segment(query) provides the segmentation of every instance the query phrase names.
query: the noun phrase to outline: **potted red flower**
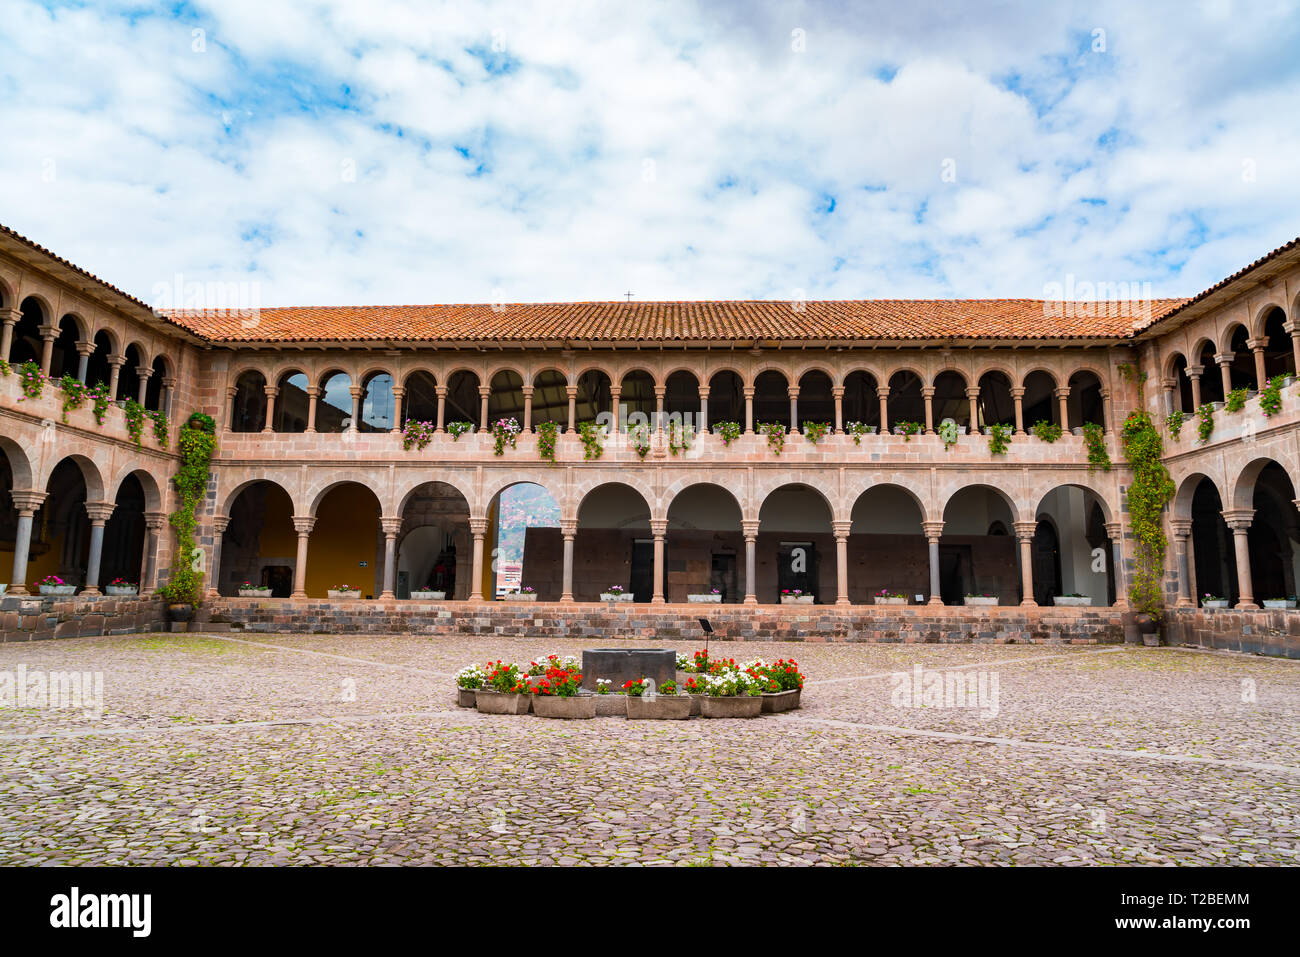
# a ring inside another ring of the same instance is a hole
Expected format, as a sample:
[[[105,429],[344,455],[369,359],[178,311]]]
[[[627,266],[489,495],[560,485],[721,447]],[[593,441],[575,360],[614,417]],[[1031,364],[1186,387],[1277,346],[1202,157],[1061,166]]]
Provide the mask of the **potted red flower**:
[[[551,665],[542,676],[531,678],[529,683],[533,694],[533,711],[538,717],[560,719],[589,719],[596,717],[596,696],[579,694],[583,676],[579,670],[561,665]]]

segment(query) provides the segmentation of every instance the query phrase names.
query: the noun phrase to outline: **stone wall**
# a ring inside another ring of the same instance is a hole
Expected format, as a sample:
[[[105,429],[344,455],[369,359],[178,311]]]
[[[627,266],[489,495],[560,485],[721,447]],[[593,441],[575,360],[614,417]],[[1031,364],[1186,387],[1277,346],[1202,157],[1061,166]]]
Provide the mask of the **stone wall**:
[[[483,635],[591,638],[595,640],[682,639],[694,642],[703,639],[697,617],[708,617],[715,630],[715,638],[727,640],[831,641],[938,643],[1119,643],[1124,641],[1123,612],[1109,608],[1066,608],[886,606],[730,606],[683,604],[619,607],[613,605],[503,602],[476,604],[410,602],[346,602],[239,599],[222,598],[205,606],[195,629],[231,627],[251,632],[418,634],[440,637]]]
[[[1300,610],[1266,610],[1252,611],[1231,609],[1172,608],[1164,623],[1164,640],[1171,644],[1300,659]]]
[[[92,637],[164,630],[166,621],[165,605],[161,600],[152,598],[121,598],[101,596],[44,597],[6,595],[0,601],[0,642],[9,642],[58,638]]]

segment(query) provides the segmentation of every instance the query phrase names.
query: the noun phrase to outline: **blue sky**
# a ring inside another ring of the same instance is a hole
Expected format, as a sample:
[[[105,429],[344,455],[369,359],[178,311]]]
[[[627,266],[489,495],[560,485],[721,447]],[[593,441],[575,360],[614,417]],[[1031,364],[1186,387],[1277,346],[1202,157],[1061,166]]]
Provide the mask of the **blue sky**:
[[[888,3],[445,4],[380,0],[346,3],[67,3],[9,0],[0,29],[0,112],[7,147],[0,154],[0,221],[146,300],[175,280],[255,283],[260,305],[552,300],[713,298],[1036,297],[1064,281],[1150,282],[1156,295],[1193,294],[1300,232],[1300,6],[1290,2],[1023,4]]]

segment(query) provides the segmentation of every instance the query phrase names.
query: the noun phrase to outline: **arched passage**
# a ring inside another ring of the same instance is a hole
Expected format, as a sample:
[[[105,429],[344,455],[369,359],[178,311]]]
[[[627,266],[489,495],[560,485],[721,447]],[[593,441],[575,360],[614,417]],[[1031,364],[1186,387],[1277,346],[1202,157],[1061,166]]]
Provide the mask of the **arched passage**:
[[[328,591],[343,584],[360,589],[362,598],[374,598],[382,592],[384,540],[379,521],[381,508],[378,498],[370,488],[357,482],[345,481],[334,485],[321,495],[314,510],[315,523],[310,534],[308,548],[305,587],[307,597],[326,598]]]
[[[1011,382],[1005,373],[996,370],[983,373],[978,382],[978,405],[979,421],[971,424],[971,431],[977,431],[985,427],[997,424],[1015,425],[1015,404],[1011,389]]]
[[[1257,604],[1265,600],[1294,600],[1300,592],[1300,578],[1297,573],[1300,562],[1300,537],[1295,486],[1283,467],[1273,460],[1257,460],[1246,467],[1239,479],[1237,492],[1238,504],[1253,510],[1247,535],[1251,578],[1251,595]]]
[[[1206,477],[1192,478],[1195,485],[1191,497],[1191,531],[1194,581],[1198,603],[1209,598],[1222,598],[1235,605],[1238,597],[1236,582],[1236,564],[1232,535],[1222,514],[1223,501],[1213,481]]]
[[[488,418],[489,428],[495,422],[512,418],[522,427],[524,420],[524,404],[523,381],[520,375],[512,370],[500,370],[490,380],[490,392],[488,406]],[[538,410],[538,396],[535,391],[533,399],[534,421]],[[544,394],[542,406],[548,405],[545,395],[546,390],[542,390]]]
[[[880,408],[877,379],[870,373],[862,370],[856,370],[848,375],[845,380],[845,389],[842,404],[843,416],[846,429],[857,423],[878,431],[880,423]]]
[[[1231,390],[1242,388],[1250,389],[1257,388],[1255,380],[1255,364],[1253,352],[1249,346],[1250,334],[1246,326],[1238,324],[1233,330],[1228,342],[1228,351],[1232,353],[1232,358],[1228,366]]]
[[[128,475],[121,483],[114,498],[114,508],[105,525],[99,580],[95,583],[100,589],[117,579],[133,584],[141,584],[146,533],[145,512],[148,505],[145,483],[149,485],[155,501],[158,497],[154,481],[147,473],[139,472]]]
[[[713,483],[698,483],[686,487],[674,496],[667,513],[667,549],[671,551],[672,559],[667,575],[666,596],[668,602],[687,602],[690,594],[710,594],[717,588],[722,604],[743,602],[745,585],[745,557],[741,507],[730,491]]]
[[[299,370],[282,373],[277,381],[277,393],[275,401],[273,431],[283,433],[304,433],[307,427],[310,401],[308,392],[309,382],[307,375]]]
[[[560,529],[560,507],[548,490],[536,483],[520,482],[507,487],[496,495],[488,510],[487,541],[491,547],[491,558],[486,574],[493,579],[485,585],[484,594],[502,598],[518,592],[525,587],[532,589],[539,601],[559,601],[562,589],[562,560],[563,544]]]
[[[1188,415],[1195,411],[1191,380],[1187,372],[1188,362],[1182,354],[1177,354],[1171,364],[1171,375],[1174,380],[1173,402],[1170,411],[1180,411]]]
[[[71,585],[86,585],[91,523],[86,510],[86,502],[102,500],[102,487],[93,466],[75,457],[69,457],[60,461],[52,471],[45,487],[46,497],[34,516],[29,552],[26,584],[30,593],[37,593],[34,583],[49,575],[54,575]]]
[[[1082,486],[1062,485],[1048,492],[1039,503],[1035,513],[1036,525],[1032,552],[1034,599],[1039,605],[1052,605],[1057,597],[1088,597],[1092,606],[1107,606],[1114,603],[1116,592],[1113,543],[1106,528],[1105,506],[1095,492]]]
[[[701,406],[699,391],[699,383],[695,375],[688,371],[680,370],[670,374],[665,383],[664,412],[668,421],[697,431]]]
[[[69,314],[63,316],[58,325],[58,334],[53,344],[49,374],[53,379],[61,379],[64,375],[77,378],[80,359],[78,348],[81,339],[80,326],[75,316]]]
[[[889,379],[889,393],[887,399],[887,407],[888,427],[897,432],[903,423],[911,423],[924,427],[925,419],[925,407],[921,380],[917,374],[907,370],[896,372]]]
[[[947,419],[952,419],[958,426],[971,426],[970,415],[971,404],[966,392],[966,379],[959,373],[949,369],[935,376],[932,403],[933,425],[937,428],[940,423]]]
[[[766,370],[758,375],[754,381],[755,390],[753,404],[754,430],[758,431],[761,424],[772,423],[784,426],[788,431],[795,426],[790,417],[790,402],[788,381],[784,374],[776,370]]]
[[[539,372],[533,379],[533,388],[531,422],[533,429],[543,423],[556,423],[560,431],[567,429],[569,418],[568,381],[566,376],[557,370],[551,369]],[[518,418],[522,426],[522,412]],[[495,417],[489,416],[490,421],[495,421]]]
[[[603,370],[591,369],[580,374],[577,379],[576,410],[576,425],[601,421],[602,416],[608,417],[612,412],[612,391],[610,378]],[[613,431],[614,423],[608,421],[609,431]]]
[[[821,424],[833,427],[835,420],[834,402],[831,377],[821,370],[812,370],[805,373],[799,380],[799,393],[797,399],[798,427],[801,432],[808,423]]]
[[[470,510],[466,497],[455,487],[439,480],[420,484],[408,494],[401,508],[402,525],[397,544],[397,564],[394,595],[400,599],[410,598],[412,591],[442,593],[447,600],[467,600],[472,590],[472,566],[473,548],[470,527]]]
[[[357,427],[360,432],[391,432],[394,427],[395,406],[394,383],[391,374],[384,372],[375,372],[366,377],[362,384],[362,394],[360,406],[361,417]]]
[[[1264,370],[1266,380],[1278,376],[1294,375],[1296,371],[1293,346],[1291,336],[1285,329],[1286,315],[1282,309],[1275,307],[1268,312],[1263,325],[1264,351]]]
[[[341,433],[352,427],[353,418],[352,378],[347,372],[336,371],[324,374],[320,381],[320,395],[318,399],[315,420],[315,430],[319,433]]]
[[[46,323],[46,314],[39,300],[33,297],[29,297],[22,302],[20,309],[20,318],[13,329],[9,355],[5,357],[11,366],[17,366],[26,362],[40,363],[43,346],[41,329]]]
[[[1096,374],[1083,370],[1074,373],[1069,380],[1069,394],[1067,402],[1070,429],[1080,428],[1088,424],[1106,425],[1104,418],[1104,404],[1101,383]]]
[[[822,493],[809,486],[795,483],[781,486],[767,495],[760,509],[757,546],[756,591],[759,603],[778,603],[784,594],[792,595],[796,591],[813,596],[814,603],[834,603],[837,597],[835,555],[835,543],[832,531],[832,510]]]
[[[264,428],[266,408],[266,385],[264,376],[260,371],[249,370],[240,374],[236,381],[235,392],[232,405],[232,417],[229,430],[237,433],[260,432]]]
[[[1220,369],[1215,360],[1216,351],[1213,343],[1207,340],[1201,344],[1197,358],[1197,364],[1201,369],[1199,376],[1200,399],[1202,403],[1223,402],[1225,397]]]
[[[944,524],[939,546],[939,567],[940,593],[945,604],[961,605],[967,595],[996,595],[1000,604],[1018,604],[1021,597],[1021,576],[1013,509],[1005,494],[988,486],[966,486],[952,495],[945,507],[943,518]]]
[[[144,355],[138,344],[132,343],[126,347],[124,353],[125,360],[119,370],[115,401],[124,402],[128,400],[139,400],[142,386],[140,372],[147,368],[144,364]]]
[[[402,407],[402,425],[409,420],[436,425],[438,404],[436,378],[431,374],[421,369],[408,375],[404,384],[405,391]]]
[[[881,484],[872,486],[860,494],[852,506],[850,535],[848,540],[849,598],[852,603],[872,603],[879,592],[901,593],[912,603],[917,595],[928,596],[930,577],[928,543],[924,534],[922,509],[913,494],[899,486]]]
[[[457,370],[451,374],[447,381],[447,393],[445,399],[444,424],[455,422],[467,422],[477,429],[481,428],[481,401],[478,375],[468,370]]]
[[[709,380],[708,413],[708,422],[712,429],[723,423],[733,422],[745,428],[745,409],[742,379],[735,371],[725,370],[714,373]]]
[[[113,352],[113,345],[111,335],[106,330],[98,330],[93,339],[93,350],[88,357],[87,372],[85,381],[88,386],[103,385],[107,388],[112,373],[108,358]]]
[[[1068,424],[1060,420],[1059,403],[1055,394],[1057,386],[1055,378],[1048,372],[1041,370],[1036,370],[1029,373],[1024,380],[1024,393],[1022,401],[1024,425],[1027,431],[1040,421],[1060,425],[1064,430]]]
[[[585,495],[578,508],[572,563],[573,596],[576,601],[595,601],[612,586],[618,586],[632,594],[636,602],[650,602],[655,593],[655,559],[649,507],[641,493],[623,483],[608,483],[596,487]]]
[[[297,538],[293,523],[293,505],[289,494],[276,483],[264,480],[249,483],[237,493],[228,506],[228,522],[222,536],[218,568],[213,569],[213,581],[219,594],[234,597],[243,582],[272,589],[272,597],[287,598],[292,595],[297,557]]]

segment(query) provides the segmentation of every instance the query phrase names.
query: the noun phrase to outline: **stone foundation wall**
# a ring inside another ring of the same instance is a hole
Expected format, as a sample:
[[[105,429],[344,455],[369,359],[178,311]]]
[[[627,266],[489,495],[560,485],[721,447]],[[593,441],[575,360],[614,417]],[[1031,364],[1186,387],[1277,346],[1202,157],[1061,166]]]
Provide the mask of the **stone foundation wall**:
[[[702,639],[698,617],[708,617],[715,630],[715,638],[734,640],[905,642],[926,643],[1119,643],[1125,641],[1123,613],[1111,608],[1065,608],[886,606],[730,606],[682,604],[617,608],[598,604],[518,603],[333,602],[224,598],[205,605],[195,629],[231,627],[251,632],[418,634],[440,637],[485,635],[623,639]]]
[[[76,597],[5,596],[0,601],[0,643],[57,638],[92,637],[163,630],[166,626],[166,610],[162,600],[152,598]]]
[[[1300,659],[1300,610],[1271,610],[1249,611],[1230,609],[1175,608],[1170,610],[1163,627],[1163,639],[1170,644]]]

